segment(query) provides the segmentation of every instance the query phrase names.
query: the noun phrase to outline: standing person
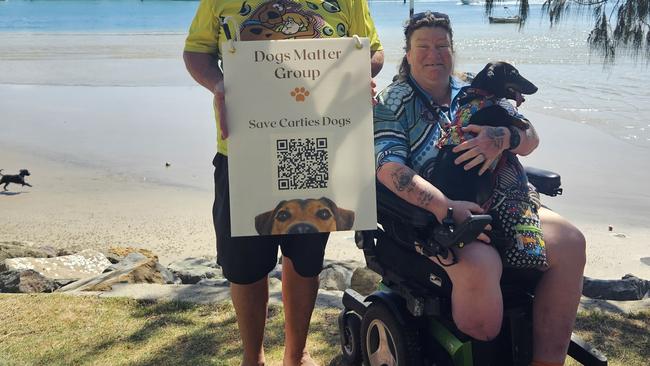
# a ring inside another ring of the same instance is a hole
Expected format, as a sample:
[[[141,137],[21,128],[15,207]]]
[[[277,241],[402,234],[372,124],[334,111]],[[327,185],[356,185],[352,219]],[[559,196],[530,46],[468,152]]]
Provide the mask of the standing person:
[[[306,350],[306,339],[318,288],[318,275],[322,268],[325,246],[328,239],[328,233],[277,236],[231,237],[228,180],[227,149],[228,124],[243,122],[228,120],[224,102],[223,71],[220,67],[221,43],[237,37],[241,41],[341,37],[356,35],[370,38],[371,69],[373,78],[383,66],[383,51],[365,0],[345,0],[314,2],[303,0],[202,0],[190,28],[183,55],[188,71],[197,82],[214,94],[214,105],[217,122],[217,153],[214,159],[215,199],[213,209],[213,218],[217,239],[217,261],[231,285],[231,295],[243,344],[243,365],[263,365],[265,361],[263,342],[268,300],[268,273],[276,266],[278,246],[283,254],[282,293],[285,315],[285,340],[284,365],[316,365]]]
[[[380,93],[374,110],[375,142],[378,180],[403,199],[433,213],[439,221],[443,220],[449,207],[453,208],[454,220],[461,223],[470,214],[483,213],[477,203],[451,200],[424,178],[436,175],[435,159],[438,152],[436,145],[441,133],[438,119],[453,116],[454,100],[464,83],[452,75],[454,67],[453,35],[449,17],[442,13],[423,12],[410,18],[405,28],[406,50],[397,80]],[[581,293],[583,271],[585,263],[585,240],[580,231],[559,215],[543,207],[538,210],[546,246],[548,263],[536,288],[533,309],[533,365],[562,365],[565,359]],[[451,265],[432,257],[432,261],[443,267],[452,282],[452,315],[458,329],[480,341],[492,340],[500,331],[503,314],[503,304],[500,286],[502,263],[496,249],[489,244],[490,238],[483,232],[476,241],[455,251],[459,263]],[[521,155],[530,154],[538,145],[539,139],[532,125],[526,131],[515,129],[513,135],[507,127],[467,126],[464,130],[477,136],[457,146],[454,150],[463,152],[456,162],[470,168],[477,165],[486,168],[505,150]],[[425,103],[437,107],[437,115],[431,112],[434,108],[426,108]]]

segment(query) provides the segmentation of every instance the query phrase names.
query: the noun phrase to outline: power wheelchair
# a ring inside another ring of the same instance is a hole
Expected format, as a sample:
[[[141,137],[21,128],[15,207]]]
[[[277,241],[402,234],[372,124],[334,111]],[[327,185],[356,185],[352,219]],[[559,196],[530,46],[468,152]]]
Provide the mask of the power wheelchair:
[[[356,232],[357,246],[363,250],[368,268],[382,276],[377,291],[365,297],[351,289],[346,290],[343,297],[344,308],[338,318],[341,347],[344,361],[352,365],[377,366],[381,365],[394,366],[478,366],[482,365],[517,366],[529,366],[532,356],[532,309],[533,291],[541,275],[539,271],[504,269],[501,284],[504,303],[504,318],[501,331],[497,338],[488,342],[476,341],[458,330],[451,317],[451,282],[443,269],[415,250],[416,244],[426,255],[449,255],[449,248],[473,241],[491,220],[489,215],[474,215],[458,226],[454,224],[450,213],[441,225],[433,215],[424,210],[409,204],[378,183],[377,190],[378,230]],[[607,358],[573,334],[567,355],[584,365],[595,366],[607,365]],[[529,180],[541,193],[552,196],[563,193],[560,187],[560,176],[552,172],[526,167]]]

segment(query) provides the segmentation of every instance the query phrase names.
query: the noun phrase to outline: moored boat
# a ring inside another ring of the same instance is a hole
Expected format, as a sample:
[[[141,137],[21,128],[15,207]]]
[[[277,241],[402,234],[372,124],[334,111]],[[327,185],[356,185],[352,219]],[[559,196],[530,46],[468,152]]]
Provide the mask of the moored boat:
[[[489,22],[492,23],[502,24],[509,23],[521,23],[522,19],[520,16],[516,15],[517,16],[510,16],[502,17],[490,16],[489,18]]]

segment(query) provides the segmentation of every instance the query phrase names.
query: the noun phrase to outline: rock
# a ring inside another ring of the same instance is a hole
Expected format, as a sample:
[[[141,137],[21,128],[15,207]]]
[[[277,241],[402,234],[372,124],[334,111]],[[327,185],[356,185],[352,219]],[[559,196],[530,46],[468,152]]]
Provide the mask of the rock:
[[[114,284],[112,291],[98,293],[98,297],[102,298],[107,297],[125,297],[142,300],[157,301],[165,301],[199,303],[203,304],[216,303],[220,303],[226,301],[230,301],[230,289],[227,287],[216,287],[196,285],[171,285],[149,284],[121,284]]]
[[[159,263],[156,264],[156,269],[161,275],[166,284],[182,284],[182,280],[167,268],[163,266]]]
[[[209,279],[205,278],[207,279],[203,279],[198,282],[197,281],[197,285],[207,286],[220,287],[224,287],[229,286],[230,282],[226,279],[225,278],[217,279]]]
[[[172,272],[168,269],[157,262],[157,256],[153,255],[146,255],[139,251],[134,251],[130,253],[119,262],[111,265],[103,272],[105,273],[111,271],[119,270],[127,268],[134,265],[139,262],[145,259],[150,259],[156,261],[155,270],[160,273],[161,277],[165,284],[180,284],[181,280]],[[150,253],[152,252],[146,251]]]
[[[342,267],[352,272],[357,268],[361,267],[365,267],[365,264],[361,262],[352,260],[344,261],[339,261],[329,260],[325,259],[324,262],[323,268],[327,268],[331,267],[335,265]]]
[[[131,253],[121,262],[117,264],[115,270],[94,277],[80,280],[63,287],[58,290],[62,292],[75,291],[106,291],[112,288],[113,284],[124,283],[144,283],[165,284],[166,282],[161,273],[156,269],[158,264],[157,259],[145,257],[139,253]]]
[[[79,279],[91,277],[101,273],[111,264],[102,253],[92,250],[85,250],[73,255],[48,258],[13,258],[4,260],[4,267],[8,270],[19,270],[31,269],[50,279]]]
[[[63,255],[68,255],[66,254],[59,254],[57,249],[51,246],[47,245],[43,246],[39,246],[37,249],[47,254],[46,257],[51,258],[51,257],[55,257]],[[33,257],[35,256],[31,256],[28,255],[23,257]]]
[[[111,265],[105,269],[104,273],[112,271],[121,270],[130,267],[139,262],[148,258],[148,257],[138,252],[131,252],[124,257],[120,259],[120,261]]]
[[[342,297],[344,292],[335,290],[327,290],[319,289],[316,301],[316,306],[320,308],[336,308],[343,309]]]
[[[139,253],[147,257],[152,258],[158,259],[157,255],[156,255],[151,251],[147,249],[140,248],[126,247],[110,247],[105,254],[109,261],[114,264],[119,262],[123,260],[127,256],[131,253]]]
[[[33,270],[29,269],[25,270],[13,270],[0,273],[0,292],[19,293],[29,293],[52,292],[56,290],[59,286],[52,280],[45,277]]]
[[[56,249],[57,256],[65,256],[75,254],[75,252],[82,251],[80,250],[74,250],[71,248],[60,248]]]
[[[0,268],[2,267],[2,263],[7,259],[12,258],[30,257],[37,258],[44,258],[52,256],[53,252],[47,249],[38,248],[34,247],[32,243],[26,242],[10,241],[12,242],[0,242]],[[1,271],[6,269],[0,269]]]
[[[626,274],[621,280],[609,280],[593,279],[585,276],[583,283],[583,295],[595,299],[616,300],[621,301],[640,300],[647,296],[650,289],[650,281],[644,280],[630,274]]]
[[[336,264],[332,264],[322,270],[319,276],[320,280],[320,284],[319,288],[327,290],[337,290],[342,291],[349,287],[352,275],[352,272],[348,269],[341,265]]]
[[[381,280],[381,276],[366,267],[360,267],[355,269],[352,275],[350,287],[359,293],[365,296],[369,295],[377,289],[378,284]]]
[[[610,300],[594,299],[583,296],[580,301],[579,311],[583,311],[587,310],[591,311],[596,310],[613,313],[620,313],[635,314],[644,311],[650,311],[650,298],[634,301],[620,301]]]
[[[177,276],[180,278],[183,284],[197,284],[200,280],[208,278],[222,278],[222,272],[220,268],[216,263],[215,258],[199,257],[189,258],[169,264],[167,268]]]

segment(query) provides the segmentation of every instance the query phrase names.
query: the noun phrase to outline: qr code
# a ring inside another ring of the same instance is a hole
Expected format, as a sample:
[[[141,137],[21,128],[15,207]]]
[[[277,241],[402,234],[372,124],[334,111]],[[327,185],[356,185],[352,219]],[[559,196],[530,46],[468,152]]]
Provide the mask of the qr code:
[[[327,138],[290,138],[276,140],[276,147],[278,187],[279,190],[291,190],[310,189],[327,188],[329,177]]]

